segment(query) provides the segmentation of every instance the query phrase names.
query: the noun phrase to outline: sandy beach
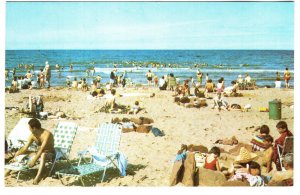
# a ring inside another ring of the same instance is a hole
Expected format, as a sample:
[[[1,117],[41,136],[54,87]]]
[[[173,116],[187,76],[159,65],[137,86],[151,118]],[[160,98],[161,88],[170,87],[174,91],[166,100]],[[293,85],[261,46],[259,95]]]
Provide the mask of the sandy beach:
[[[120,149],[128,158],[128,168],[126,177],[120,177],[117,170],[109,170],[105,182],[101,183],[99,179],[89,184],[99,186],[169,186],[169,181],[175,156],[181,145],[186,144],[203,145],[210,148],[216,145],[226,151],[231,150],[234,146],[214,144],[216,140],[235,136],[240,142],[249,143],[252,137],[258,133],[254,128],[264,124],[270,126],[270,134],[275,139],[280,136],[275,127],[279,120],[269,120],[269,112],[259,112],[259,107],[268,107],[268,102],[276,98],[282,101],[282,120],[286,121],[290,130],[294,133],[294,89],[274,89],[260,88],[256,90],[242,90],[244,97],[224,97],[231,104],[236,103],[242,105],[251,104],[252,108],[248,112],[234,111],[219,111],[211,109],[212,99],[207,100],[208,106],[203,108],[188,108],[175,104],[172,91],[161,91],[157,88],[149,88],[141,87],[137,89],[129,88],[124,89],[118,88],[116,93],[123,94],[137,93],[148,94],[155,93],[155,97],[140,96],[124,97],[117,97],[115,102],[132,106],[137,99],[148,113],[140,113],[136,115],[116,114],[97,112],[105,103],[105,99],[87,100],[89,92],[77,91],[60,87],[47,89],[22,90],[18,93],[5,94],[5,107],[15,106],[21,108],[27,104],[29,95],[44,95],[44,111],[53,113],[59,109],[76,120],[69,120],[78,124],[79,128],[70,153],[70,159],[76,159],[78,151],[83,150],[95,143],[96,128],[99,124],[111,121],[113,117],[148,117],[154,120],[153,126],[163,130],[166,135],[162,137],[155,137],[151,132],[147,134],[134,132],[122,134]],[[21,118],[28,116],[17,111],[5,109],[5,138]],[[14,175],[5,178],[5,186],[33,186],[32,181],[35,174],[27,174],[17,183]],[[39,186],[63,186],[60,180],[48,177],[40,182]],[[53,132],[53,128],[58,124],[59,120],[48,119],[41,121],[43,127]],[[235,156],[222,152],[220,159],[221,164],[227,168]],[[68,177],[65,182],[71,185],[80,185]],[[212,98],[217,94],[211,94]]]

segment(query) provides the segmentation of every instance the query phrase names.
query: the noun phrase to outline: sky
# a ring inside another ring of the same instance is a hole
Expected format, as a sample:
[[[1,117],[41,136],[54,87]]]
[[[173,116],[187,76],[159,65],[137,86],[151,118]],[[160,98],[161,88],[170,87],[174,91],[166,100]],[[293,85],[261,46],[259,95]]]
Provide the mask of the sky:
[[[5,49],[283,49],[294,50],[294,2],[289,2],[6,2],[6,26]]]

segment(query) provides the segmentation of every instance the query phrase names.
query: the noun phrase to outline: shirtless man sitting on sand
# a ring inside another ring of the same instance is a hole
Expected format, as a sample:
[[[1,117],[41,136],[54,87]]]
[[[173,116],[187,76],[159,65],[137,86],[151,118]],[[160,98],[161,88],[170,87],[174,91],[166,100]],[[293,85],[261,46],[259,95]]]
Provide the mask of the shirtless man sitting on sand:
[[[14,157],[10,162],[11,163],[16,161],[16,157],[22,154],[27,154],[31,157],[32,157],[30,161],[28,163],[28,167],[30,168],[34,166],[37,161],[40,161],[40,163],[37,174],[33,181],[33,185],[37,185],[41,179],[45,166],[46,161],[53,161],[55,157],[54,140],[53,134],[47,130],[41,128],[41,124],[40,121],[35,118],[34,118],[28,121],[29,128],[32,134],[30,135],[26,144],[26,145],[16,152],[15,156]],[[33,142],[36,142],[39,147],[39,148],[37,152],[28,151],[28,149]],[[6,176],[8,176],[11,170],[6,170],[5,175]]]

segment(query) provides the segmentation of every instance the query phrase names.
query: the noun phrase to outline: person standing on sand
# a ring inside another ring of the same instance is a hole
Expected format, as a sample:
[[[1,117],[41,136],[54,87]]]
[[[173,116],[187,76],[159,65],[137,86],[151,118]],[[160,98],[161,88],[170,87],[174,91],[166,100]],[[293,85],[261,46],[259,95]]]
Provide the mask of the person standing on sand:
[[[146,75],[148,82],[148,87],[152,86],[152,81],[153,73],[152,75],[151,71],[150,69]]]
[[[49,63],[48,65],[48,61],[46,61],[45,64],[45,74],[46,80],[48,84],[48,87],[46,88],[50,88],[50,84],[51,74],[51,69]]]
[[[36,185],[39,183],[42,178],[42,174],[44,174],[44,170],[46,161],[54,161],[56,152],[55,153],[54,144],[54,139],[53,134],[49,131],[41,127],[41,124],[39,120],[35,118],[31,119],[30,119],[28,123],[31,134],[28,138],[26,145],[16,152],[13,159],[9,162],[11,163],[16,161],[16,157],[23,154],[27,154],[30,158],[28,165],[29,168],[33,167],[38,160],[40,163],[38,171],[36,176],[33,181],[33,184]],[[33,142],[36,142],[39,147],[38,151],[36,152],[32,152],[28,151],[28,149]],[[11,171],[12,170],[6,170],[5,175],[5,177],[9,175]]]
[[[285,84],[286,88],[289,88],[289,81],[291,77],[291,75],[287,67],[286,70],[284,72],[284,76]]]
[[[13,68],[13,73],[12,71],[13,78],[15,76],[16,72],[16,68]]]
[[[39,78],[40,88],[44,88],[45,79],[45,75],[44,74],[43,69],[40,69],[40,74]]]
[[[94,77],[95,71],[95,66],[93,64],[91,71],[92,77]]]
[[[197,74],[197,80],[200,85],[201,88],[202,82],[202,78],[203,74],[199,71]]]
[[[206,77],[206,83],[208,83],[209,78],[209,74],[207,72]]]

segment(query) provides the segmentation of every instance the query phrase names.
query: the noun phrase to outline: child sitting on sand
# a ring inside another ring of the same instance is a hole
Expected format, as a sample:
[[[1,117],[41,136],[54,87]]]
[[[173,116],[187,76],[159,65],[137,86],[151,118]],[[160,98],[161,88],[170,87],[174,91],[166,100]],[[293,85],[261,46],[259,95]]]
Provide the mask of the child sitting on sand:
[[[83,91],[87,91],[88,90],[88,86],[85,78],[83,78],[82,83],[82,89]]]
[[[218,158],[220,155],[220,149],[217,147],[212,147],[210,151],[208,153],[207,158],[206,156],[205,161],[204,168],[216,171],[220,171],[220,167],[219,163]]]
[[[251,141],[250,143],[252,144],[252,150],[253,152],[258,151],[266,150],[264,149],[267,147],[264,143],[265,136],[270,134],[269,133],[270,131],[268,126],[267,125],[263,125],[259,128],[260,130],[260,134],[255,136],[254,137]]]
[[[135,105],[129,110],[131,111],[128,111],[128,114],[137,114],[138,113],[140,109],[139,105],[139,101],[135,101]]]
[[[250,186],[257,186],[255,187],[264,186],[265,184],[263,179],[261,176],[261,168],[259,164],[257,162],[251,161],[247,166],[246,168],[241,168],[235,171],[235,175],[234,175],[228,180],[231,181],[244,181],[245,178],[248,182],[249,182]]]
[[[217,105],[219,112],[221,109],[229,111],[229,106],[228,102],[223,99],[221,93],[217,93],[217,95],[214,99],[214,104],[212,108],[213,110]]]

